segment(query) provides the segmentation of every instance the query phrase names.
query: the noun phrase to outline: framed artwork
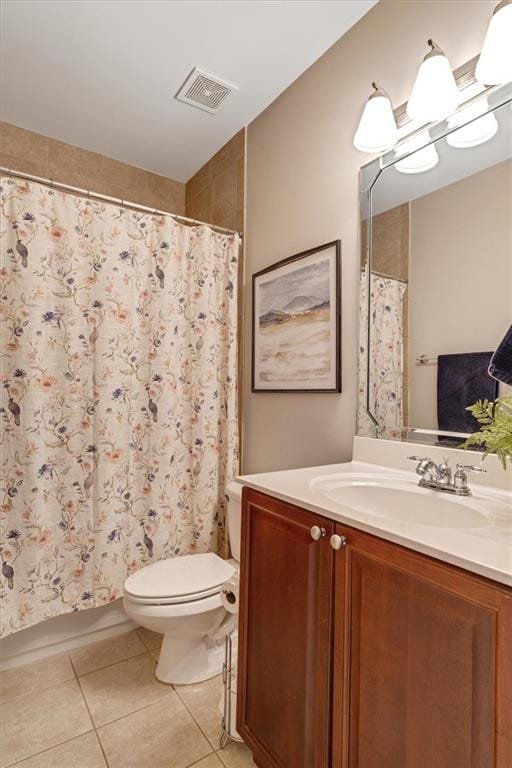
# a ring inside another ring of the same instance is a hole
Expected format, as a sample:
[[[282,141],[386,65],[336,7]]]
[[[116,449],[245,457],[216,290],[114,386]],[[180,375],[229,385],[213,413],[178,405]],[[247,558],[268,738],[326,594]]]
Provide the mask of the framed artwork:
[[[252,392],[341,392],[341,335],[340,280],[341,240],[336,240],[285,259],[253,275],[252,282],[253,311],[252,326]]]

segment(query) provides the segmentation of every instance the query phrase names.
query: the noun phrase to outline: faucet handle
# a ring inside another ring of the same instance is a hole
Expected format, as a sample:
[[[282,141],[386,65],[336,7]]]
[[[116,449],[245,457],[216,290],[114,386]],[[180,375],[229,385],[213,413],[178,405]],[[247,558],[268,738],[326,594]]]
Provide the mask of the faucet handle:
[[[466,465],[458,463],[456,466],[456,471],[454,477],[454,481],[455,493],[459,495],[467,496],[471,495],[471,491],[468,486],[467,472],[484,473],[488,470],[476,465]]]
[[[480,466],[476,465],[470,465],[458,464],[457,463],[456,468],[458,471],[462,470],[467,472],[482,473],[486,473],[487,471],[486,469]]]
[[[434,466],[432,460],[428,457],[410,456],[406,459],[417,462],[416,473],[422,477],[426,475],[429,470]]]

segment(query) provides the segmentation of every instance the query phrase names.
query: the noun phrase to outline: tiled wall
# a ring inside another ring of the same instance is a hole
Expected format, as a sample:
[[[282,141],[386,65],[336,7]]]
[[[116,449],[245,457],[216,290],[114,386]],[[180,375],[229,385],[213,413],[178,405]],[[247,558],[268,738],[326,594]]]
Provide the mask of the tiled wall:
[[[244,223],[245,149],[245,129],[242,129],[209,160],[186,184],[186,216],[234,230],[243,231]]]
[[[42,177],[114,197],[176,213],[231,229],[243,231],[244,213],[245,157],[245,129],[241,130],[225,145],[185,184],[78,147],[37,134],[4,122],[0,122],[0,166]]]
[[[402,280],[407,282],[409,269],[409,203],[401,205],[374,216],[372,220],[372,270],[386,276]],[[366,221],[362,223],[361,246],[362,268],[363,268],[366,255]]]
[[[23,129],[0,121],[0,166],[9,168],[86,189],[103,194],[182,215],[185,215],[185,184],[77,147]]]

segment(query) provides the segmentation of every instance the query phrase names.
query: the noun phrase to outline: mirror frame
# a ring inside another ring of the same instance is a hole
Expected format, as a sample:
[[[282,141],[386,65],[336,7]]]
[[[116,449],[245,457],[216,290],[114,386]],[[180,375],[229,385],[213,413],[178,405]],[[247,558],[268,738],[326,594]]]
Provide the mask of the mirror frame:
[[[366,396],[365,409],[374,431],[374,437],[397,440],[395,433],[400,433],[400,440],[427,444],[436,442],[437,438],[446,434],[442,430],[380,424],[371,409],[370,369],[370,354],[372,334],[371,309],[372,239],[373,220],[372,215],[372,195],[373,189],[383,171],[405,158],[444,138],[461,127],[470,123],[482,116],[508,104],[512,107],[512,81],[503,85],[484,89],[472,98],[463,101],[457,111],[442,121],[421,126],[418,130],[408,132],[404,131],[398,144],[394,147],[363,166],[360,171],[360,222],[368,221],[365,253],[367,317],[366,340]],[[471,103],[476,103],[485,98],[489,108],[476,118],[464,120],[462,113],[460,121],[453,121],[456,116]],[[403,146],[416,134],[427,131],[430,138],[412,152],[403,151]],[[404,104],[395,110],[395,114],[404,112]],[[461,432],[461,439],[468,436]]]

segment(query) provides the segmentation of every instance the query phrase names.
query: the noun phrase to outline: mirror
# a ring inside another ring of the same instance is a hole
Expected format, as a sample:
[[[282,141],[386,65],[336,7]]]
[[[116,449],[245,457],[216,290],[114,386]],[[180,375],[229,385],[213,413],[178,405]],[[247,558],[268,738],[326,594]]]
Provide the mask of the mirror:
[[[503,87],[498,95],[481,97],[468,108],[455,116],[413,136],[362,170],[361,270],[358,434],[459,446],[464,435],[478,429],[478,425],[466,408],[478,399],[492,399],[510,389],[487,374],[490,359],[512,322],[512,94]]]

